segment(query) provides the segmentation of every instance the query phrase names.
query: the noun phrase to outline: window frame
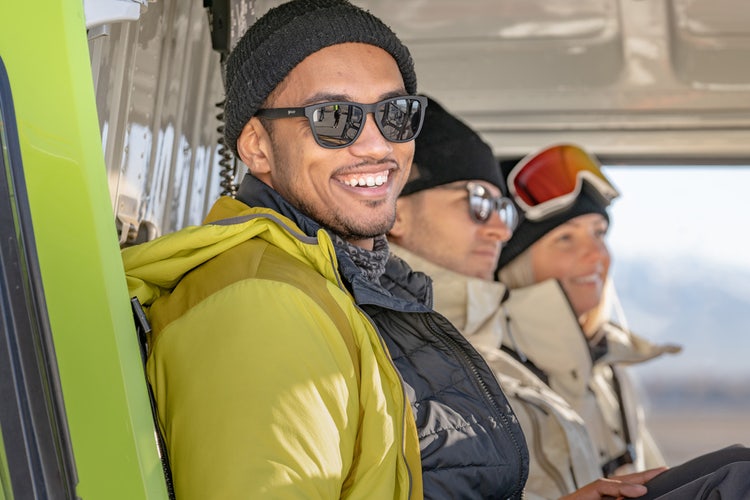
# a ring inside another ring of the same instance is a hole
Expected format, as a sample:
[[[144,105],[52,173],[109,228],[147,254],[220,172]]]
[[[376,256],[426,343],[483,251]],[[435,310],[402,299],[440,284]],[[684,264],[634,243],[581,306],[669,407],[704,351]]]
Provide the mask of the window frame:
[[[77,477],[63,400],[61,386],[42,282],[25,179],[14,106],[9,77],[4,62],[0,56],[0,183],[0,308],[2,312],[0,323],[0,401],[0,426],[4,458],[2,472],[3,490],[10,490],[15,498],[75,498]]]

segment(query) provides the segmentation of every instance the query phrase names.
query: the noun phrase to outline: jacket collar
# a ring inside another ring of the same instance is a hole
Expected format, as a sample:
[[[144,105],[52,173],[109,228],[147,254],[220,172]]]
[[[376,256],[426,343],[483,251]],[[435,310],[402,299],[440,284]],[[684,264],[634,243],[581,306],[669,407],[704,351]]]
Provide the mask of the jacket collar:
[[[502,328],[499,322],[499,306],[507,296],[507,288],[501,283],[471,277],[455,272],[433,263],[402,247],[391,243],[391,252],[402,258],[415,270],[430,275],[434,292],[434,308],[449,319],[466,337],[474,337],[491,331],[488,340],[494,348],[498,346]],[[473,338],[472,342],[476,343],[477,338]]]
[[[503,344],[515,352],[522,361],[528,360],[537,368],[547,375],[553,388],[565,395],[568,400],[572,400],[584,394],[592,374],[593,363],[587,340],[560,284],[555,280],[548,280],[537,284],[511,290],[510,298],[504,305],[506,319],[506,330],[503,337]]]
[[[391,254],[386,266],[386,272],[381,278],[381,284],[391,295],[412,305],[402,310],[406,311],[421,312],[433,309],[433,281],[427,274],[413,270],[409,264],[397,255]]]
[[[248,174],[244,176],[237,193],[236,199],[252,207],[262,207],[269,208],[292,220],[308,236],[315,237],[321,226],[311,218],[305,215],[297,209],[272,188],[252,175]]]
[[[379,284],[367,279],[342,245],[334,245],[339,271],[346,286],[358,305],[373,305],[402,311],[417,312],[428,312],[431,307],[431,285],[427,277],[413,273],[407,264],[390,259],[386,265],[386,271]],[[237,199],[250,206],[262,206],[276,211],[295,222],[308,236],[315,236],[323,226],[301,212],[268,185],[248,173],[242,181],[237,194]]]
[[[509,299],[505,304],[508,329],[503,338],[503,343],[521,355],[526,357],[540,369],[554,378],[568,381],[572,392],[583,390],[594,364],[633,363],[642,362],[668,352],[679,352],[680,348],[672,344],[657,345],[610,322],[604,324],[597,337],[606,339],[607,352],[594,363],[588,341],[559,282],[555,280],[548,280],[537,284],[512,290]]]

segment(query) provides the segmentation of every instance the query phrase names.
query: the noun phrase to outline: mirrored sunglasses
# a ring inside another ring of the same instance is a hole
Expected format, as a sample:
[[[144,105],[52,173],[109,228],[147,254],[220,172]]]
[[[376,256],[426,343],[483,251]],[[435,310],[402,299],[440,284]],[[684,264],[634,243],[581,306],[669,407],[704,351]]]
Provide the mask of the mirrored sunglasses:
[[[558,144],[527,156],[523,159],[511,170],[507,181],[510,193],[523,212],[525,218],[534,221],[538,221],[567,209],[574,204],[583,186],[585,180],[600,197],[605,207],[620,194],[602,172],[599,162],[578,146],[570,144]]]
[[[494,211],[497,213],[502,223],[512,232],[517,227],[519,220],[517,210],[511,199],[503,196],[495,197],[486,187],[481,184],[473,182],[469,182],[464,186],[468,193],[469,209],[469,214],[474,221],[481,224],[486,224],[489,220]]]
[[[383,136],[389,141],[397,143],[407,142],[415,139],[421,130],[428,98],[421,96],[401,96],[386,99],[373,104],[364,104],[343,101],[321,103],[303,107],[259,109],[255,115],[271,119],[307,117],[315,140],[322,148],[337,149],[349,146],[359,137],[365,124],[367,115],[372,113],[378,128]]]

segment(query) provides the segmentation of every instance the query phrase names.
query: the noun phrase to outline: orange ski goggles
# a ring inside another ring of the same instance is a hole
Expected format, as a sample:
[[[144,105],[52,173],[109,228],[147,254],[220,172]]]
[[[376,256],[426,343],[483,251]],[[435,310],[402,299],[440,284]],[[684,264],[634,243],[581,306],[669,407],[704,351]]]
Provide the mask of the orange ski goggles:
[[[583,188],[584,181],[593,188],[605,207],[620,193],[603,174],[598,161],[578,146],[571,144],[558,144],[525,156],[511,171],[507,180],[509,190],[518,206],[523,212],[526,219],[537,221],[558,213],[572,206]]]

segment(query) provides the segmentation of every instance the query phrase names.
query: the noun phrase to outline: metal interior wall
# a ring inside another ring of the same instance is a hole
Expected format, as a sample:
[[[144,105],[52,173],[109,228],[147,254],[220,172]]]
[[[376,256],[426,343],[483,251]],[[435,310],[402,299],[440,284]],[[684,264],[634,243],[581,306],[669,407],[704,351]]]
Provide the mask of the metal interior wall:
[[[750,41],[750,4],[745,0],[578,0],[475,0],[460,3],[453,0],[353,0],[385,20],[410,48],[416,64],[420,90],[432,95],[482,133],[500,157],[517,157],[550,143],[568,140],[579,142],[604,159],[619,162],[745,163],[750,159]],[[264,0],[264,7],[279,2]]]
[[[211,49],[207,14],[200,1],[161,0],[149,4],[138,21],[107,25],[107,34],[93,38],[89,42],[99,117],[113,209],[120,227],[128,233],[121,236],[121,243],[151,238],[191,224],[199,224],[220,191],[217,150],[219,136],[217,114],[221,111],[216,106],[224,97],[218,54]]]
[[[742,0],[522,0],[473,0],[469,3],[452,0],[353,0],[385,20],[408,45],[415,59],[421,91],[431,94],[478,130],[501,158],[519,157],[546,144],[562,141],[578,141],[607,163],[747,163],[750,153],[750,65],[744,64],[750,56],[750,4]],[[120,227],[131,228],[120,240],[131,244],[200,221],[222,190],[216,103],[224,99],[218,53],[211,50],[207,14],[200,1],[159,0],[148,3],[139,21],[107,25],[109,34],[90,39],[90,49],[112,204]],[[237,17],[261,15],[280,0],[230,1]]]

